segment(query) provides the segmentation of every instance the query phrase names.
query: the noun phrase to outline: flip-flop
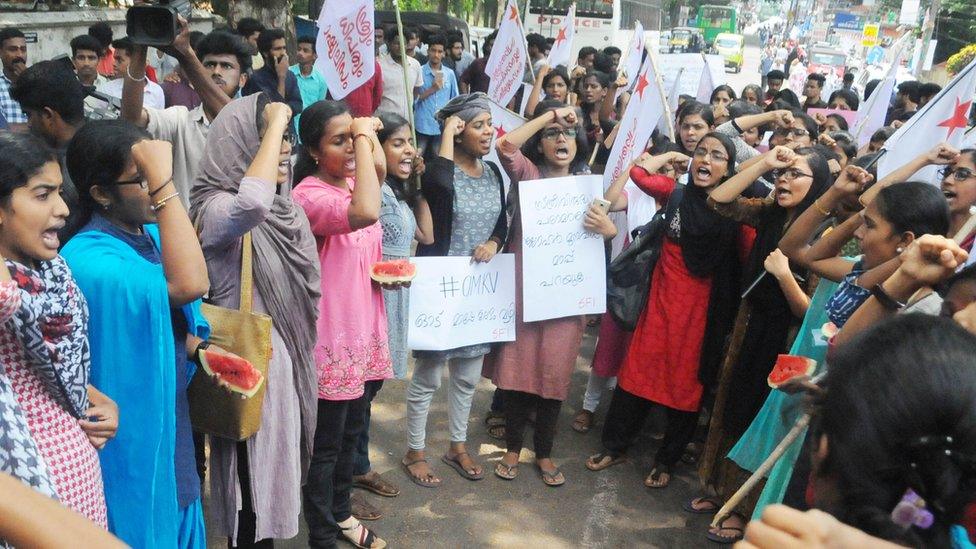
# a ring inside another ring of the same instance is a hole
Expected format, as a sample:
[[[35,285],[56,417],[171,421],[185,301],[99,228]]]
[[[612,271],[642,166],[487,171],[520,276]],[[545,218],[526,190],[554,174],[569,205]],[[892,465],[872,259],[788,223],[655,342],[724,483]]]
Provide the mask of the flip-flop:
[[[662,489],[667,488],[670,483],[671,477],[670,467],[658,464],[657,463],[652,469],[648,476],[645,479],[644,483],[646,487],[653,489]],[[658,482],[661,475],[666,475],[668,475],[668,480],[664,484],[656,485],[650,484],[649,481],[654,482]]]
[[[721,508],[721,504],[713,498],[705,496],[702,496],[685,502],[682,507],[687,512],[693,514],[713,514]],[[696,502],[703,503],[708,503],[712,507],[704,508],[700,508],[696,509],[694,505]]]
[[[506,420],[504,414],[501,412],[490,412],[485,416],[484,424],[489,427],[499,425],[504,425]]]
[[[433,488],[437,487],[441,484],[441,480],[426,480],[416,476],[409,468],[413,465],[423,462],[427,463],[427,460],[422,458],[409,462],[405,462],[401,461],[401,464],[409,479],[417,485],[428,488]]]
[[[603,452],[598,454],[591,456],[587,460],[585,464],[588,469],[592,471],[600,471],[621,463],[626,462],[626,457],[622,455],[615,456],[608,452]],[[604,463],[607,458],[611,458],[608,462]]]
[[[571,426],[574,431],[581,433],[587,433],[592,427],[594,416],[593,412],[583,409],[578,412],[574,418]]]
[[[556,487],[563,485],[566,481],[564,476],[558,467],[550,471],[543,470],[542,468],[537,466],[538,470],[543,481],[547,486]]]
[[[496,466],[494,472],[500,478],[507,480],[514,480],[518,474],[518,464],[508,465],[500,461]]]
[[[718,527],[718,531],[729,530],[736,532],[733,536],[724,536],[708,531],[706,534],[706,538],[710,541],[720,544],[730,545],[740,541],[744,536],[744,527],[736,527],[722,526],[726,521],[733,517],[737,517],[744,522],[746,522],[742,516],[737,513],[733,512],[720,523]]]
[[[484,476],[483,472],[475,474],[465,469],[461,464],[459,458],[463,455],[468,455],[467,452],[460,452],[452,458],[446,454],[441,457],[442,462],[443,462],[459,473],[463,478],[474,481],[478,480],[482,480]]]

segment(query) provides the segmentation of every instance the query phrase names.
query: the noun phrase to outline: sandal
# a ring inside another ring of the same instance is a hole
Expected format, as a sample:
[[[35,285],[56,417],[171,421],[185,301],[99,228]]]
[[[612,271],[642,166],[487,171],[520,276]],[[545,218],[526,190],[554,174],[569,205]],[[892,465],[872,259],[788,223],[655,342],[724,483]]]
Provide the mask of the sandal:
[[[419,463],[427,463],[426,459],[423,458],[408,462],[402,461],[400,462],[406,472],[411,481],[420,486],[430,488],[438,487],[441,483],[440,479],[437,479],[432,473],[428,473],[427,477],[423,478],[416,475],[410,470],[410,467]]]
[[[661,489],[665,488],[669,485],[671,478],[670,467],[665,465],[656,464],[644,481],[645,487],[656,489]],[[661,479],[666,475],[666,481]]]
[[[390,482],[386,480],[378,473],[374,471],[370,471],[366,474],[353,477],[353,486],[367,490],[375,494],[385,497],[395,497],[400,494],[400,489]]]
[[[743,516],[737,512],[733,512],[722,521],[721,521],[715,531],[710,530],[706,535],[707,539],[713,542],[721,544],[733,544],[743,539],[744,535],[744,526],[746,522]],[[742,522],[743,527],[730,526],[726,526],[725,522],[733,518],[737,518]],[[732,531],[734,535],[728,536],[723,536],[719,534],[724,530]]]
[[[556,487],[563,485],[566,480],[560,469],[558,467],[552,470],[548,471],[545,470],[540,467],[537,467],[543,481],[547,486]]]
[[[504,425],[505,421],[504,412],[489,411],[485,418],[484,422],[486,426],[490,427],[498,425]]]
[[[506,436],[506,428],[503,420],[500,424],[490,425],[487,428],[487,432],[488,436],[494,439],[499,440],[505,440]]]
[[[355,525],[347,528],[339,527],[344,538],[357,548],[362,549],[382,549],[386,547],[387,543],[376,535],[370,530],[357,521]]]
[[[603,452],[589,457],[585,464],[588,469],[592,471],[600,471],[621,463],[626,462],[626,457],[623,455],[617,455],[607,452]]]
[[[572,429],[577,432],[582,433],[586,433],[591,429],[594,417],[594,413],[588,410],[582,409],[575,416],[572,423]]]
[[[484,477],[483,471],[475,473],[473,467],[471,470],[465,469],[461,462],[461,456],[468,456],[468,452],[460,452],[451,458],[448,454],[444,454],[441,458],[442,461],[460,474],[463,478],[474,481],[483,479]]]
[[[701,496],[703,497],[698,497],[684,503],[682,507],[687,512],[693,514],[713,514],[721,508],[721,503],[715,499],[707,496]],[[706,507],[696,507],[696,505],[706,504]]]
[[[383,515],[381,511],[370,503],[362,496],[358,493],[354,492],[350,494],[351,515],[361,521],[372,521],[380,519]]]
[[[518,474],[518,464],[510,465],[500,461],[496,466],[494,471],[497,477],[507,480],[514,480]]]

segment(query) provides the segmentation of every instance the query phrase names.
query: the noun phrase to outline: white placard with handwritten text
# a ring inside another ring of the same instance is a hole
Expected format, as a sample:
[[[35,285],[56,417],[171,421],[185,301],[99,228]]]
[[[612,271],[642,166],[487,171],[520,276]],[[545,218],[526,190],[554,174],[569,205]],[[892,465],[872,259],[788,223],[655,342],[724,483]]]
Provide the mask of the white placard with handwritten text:
[[[417,275],[410,288],[408,347],[415,350],[446,350],[468,345],[515,340],[515,263],[513,254],[498,254],[488,263],[472,263],[470,257],[415,257],[410,260],[417,266]]]
[[[520,182],[518,187],[522,226],[522,273],[523,321],[528,322],[586,314],[598,314],[606,311],[606,268],[603,237],[583,229],[583,219],[586,211],[594,198],[603,196],[602,175],[589,175],[554,178]]]

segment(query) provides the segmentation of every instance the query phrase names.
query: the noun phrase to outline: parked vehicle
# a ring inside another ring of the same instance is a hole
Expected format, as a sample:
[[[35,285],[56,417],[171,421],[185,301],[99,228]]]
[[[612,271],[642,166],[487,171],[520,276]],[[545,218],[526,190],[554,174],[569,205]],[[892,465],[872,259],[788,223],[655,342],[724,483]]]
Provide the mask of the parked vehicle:
[[[714,51],[723,57],[726,69],[732,68],[735,73],[741,72],[744,55],[744,36],[739,34],[721,33],[716,38],[713,45]]]

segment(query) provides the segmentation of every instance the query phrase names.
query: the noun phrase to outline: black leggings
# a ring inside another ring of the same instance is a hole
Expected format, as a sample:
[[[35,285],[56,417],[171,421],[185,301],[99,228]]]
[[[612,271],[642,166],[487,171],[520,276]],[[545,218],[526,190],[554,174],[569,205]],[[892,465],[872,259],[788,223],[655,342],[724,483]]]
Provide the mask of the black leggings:
[[[507,452],[519,453],[523,446],[523,437],[525,428],[532,413],[535,412],[535,422],[533,430],[533,448],[537,459],[548,459],[551,454],[559,412],[562,401],[558,400],[548,399],[529,393],[498,389],[502,394],[504,411],[506,423],[505,427]]]
[[[627,392],[618,385],[614,391],[602,434],[602,441],[606,450],[615,455],[625,455],[641,431],[648,416],[655,403]],[[686,446],[693,438],[697,424],[698,412],[688,412],[667,408],[667,426],[664,438],[655,458],[657,464],[672,466],[679,460]]]
[[[237,545],[233,544],[232,539],[228,539],[228,547],[247,548],[273,548],[273,539],[256,540],[256,515],[253,509],[253,504],[251,486],[249,474],[249,465],[246,441],[242,441],[237,444],[237,467],[242,499],[242,507],[238,514],[238,526]]]

